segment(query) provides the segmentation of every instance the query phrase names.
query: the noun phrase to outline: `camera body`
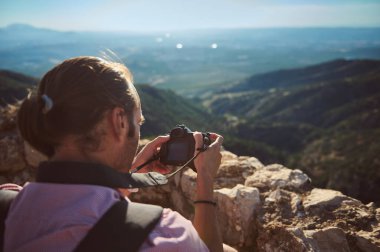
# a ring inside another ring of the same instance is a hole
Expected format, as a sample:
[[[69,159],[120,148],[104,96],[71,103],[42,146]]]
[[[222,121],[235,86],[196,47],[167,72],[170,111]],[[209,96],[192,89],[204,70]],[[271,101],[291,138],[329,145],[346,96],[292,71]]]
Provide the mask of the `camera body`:
[[[181,166],[187,163],[190,159],[194,157],[195,145],[195,140],[192,131],[184,125],[178,125],[170,131],[170,139],[165,143],[161,146],[159,154],[159,159],[162,164],[168,165]],[[202,133],[203,139],[203,147],[207,147],[211,144],[210,133]],[[195,172],[195,166],[193,161],[188,164]]]

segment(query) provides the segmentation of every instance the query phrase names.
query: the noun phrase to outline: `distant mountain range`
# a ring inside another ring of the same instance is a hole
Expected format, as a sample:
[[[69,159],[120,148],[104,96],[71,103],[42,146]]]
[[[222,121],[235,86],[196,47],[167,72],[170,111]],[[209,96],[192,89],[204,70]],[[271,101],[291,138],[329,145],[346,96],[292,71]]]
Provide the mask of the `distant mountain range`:
[[[83,55],[90,55],[101,56],[103,51],[112,58],[122,61],[132,70],[137,83],[147,83],[163,88],[169,88],[184,96],[191,97],[196,97],[212,92],[222,86],[229,86],[242,79],[261,73],[290,68],[300,68],[339,58],[350,59],[380,59],[380,28],[300,28],[266,29],[223,29],[160,33],[148,33],[65,32],[33,27],[28,25],[16,24],[0,29],[0,68],[23,73],[38,78],[55,64],[67,58]],[[118,56],[111,55],[107,49],[114,51]]]
[[[299,168],[307,172],[317,186],[338,189],[349,195],[359,198],[365,202],[376,201],[379,205],[380,185],[380,105],[380,61],[370,60],[336,60],[308,67],[276,71],[252,76],[211,92],[190,100],[178,95],[172,91],[158,89],[148,85],[137,85],[142,101],[143,113],[147,120],[142,129],[142,137],[155,136],[167,132],[178,123],[186,123],[192,130],[213,131],[222,133],[225,137],[224,146],[229,150],[240,155],[256,156],[265,163],[279,162],[293,168]],[[35,84],[36,79],[6,71],[0,71],[1,97],[4,101],[11,101],[13,83],[25,89]]]

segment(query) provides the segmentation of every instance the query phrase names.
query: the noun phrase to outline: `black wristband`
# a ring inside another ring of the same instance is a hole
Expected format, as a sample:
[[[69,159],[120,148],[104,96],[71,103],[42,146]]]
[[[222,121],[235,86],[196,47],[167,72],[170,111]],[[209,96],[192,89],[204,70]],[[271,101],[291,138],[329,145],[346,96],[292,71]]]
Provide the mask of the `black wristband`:
[[[210,204],[216,206],[216,202],[207,200],[197,200],[192,203],[196,204],[201,203],[207,204]]]

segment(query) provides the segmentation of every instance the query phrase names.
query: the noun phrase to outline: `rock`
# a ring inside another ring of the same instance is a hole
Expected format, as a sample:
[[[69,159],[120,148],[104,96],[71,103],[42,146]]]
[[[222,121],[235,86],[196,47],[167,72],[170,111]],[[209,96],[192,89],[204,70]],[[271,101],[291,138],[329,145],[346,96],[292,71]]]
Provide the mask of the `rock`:
[[[170,195],[167,192],[171,190],[166,187],[169,187],[170,189],[170,185],[166,185],[164,186],[154,187],[140,188],[137,192],[133,193],[129,196],[130,199],[137,202],[142,202],[150,204],[155,204],[159,205],[163,207],[172,207],[170,199]]]
[[[274,213],[281,218],[283,223],[288,222],[287,219],[293,218],[297,216],[303,215],[303,209],[301,197],[297,194],[293,192],[288,191],[281,189],[277,189],[274,191],[270,192],[268,196],[265,199],[265,208],[272,208],[269,212]],[[271,203],[274,203],[274,205],[270,206]],[[264,210],[270,210],[266,209]]]
[[[194,214],[194,208],[191,200],[190,202],[180,191],[176,190],[172,190],[170,193],[170,199],[173,207],[172,208],[174,209],[186,218],[188,219],[192,219]]]
[[[39,163],[47,160],[47,157],[33,148],[26,142],[24,142],[24,147],[25,159],[28,165],[32,166],[33,167],[38,167]]]
[[[18,108],[18,107],[17,103],[16,105],[8,105],[5,107],[4,108],[0,107],[0,132],[15,131],[16,127],[16,116]]]
[[[222,157],[222,158],[221,162],[223,163],[227,161],[227,160],[231,160],[239,158],[238,157],[237,155],[231,152],[227,151],[223,150],[225,151],[221,151]]]
[[[340,252],[338,251],[347,252],[351,252],[347,241],[346,236],[342,229],[334,227],[331,227],[320,230],[304,230],[305,235],[308,239],[309,243],[314,249],[314,251],[333,251]]]
[[[22,141],[16,136],[7,136],[1,139],[0,140],[0,172],[3,173],[14,173],[23,170],[26,166],[26,164],[24,160],[24,156],[22,152],[23,148],[21,147],[22,145]]]
[[[306,210],[308,210],[312,208],[324,208],[328,207],[333,208],[339,207],[339,206],[344,203],[346,204],[359,205],[362,203],[361,202],[357,200],[344,195],[340,192],[332,190],[326,189],[320,189],[316,188],[311,191],[311,192],[305,199],[303,203],[304,206]]]
[[[252,245],[254,241],[253,236],[253,222],[255,213],[261,204],[258,188],[246,187],[240,184],[231,189],[227,188],[220,189],[215,191],[215,196],[218,207],[218,218],[222,232],[224,241],[230,245],[239,247]]]
[[[256,170],[261,168],[265,166],[257,159],[253,157],[247,157],[243,156],[239,157],[229,152],[223,151],[222,154],[222,162],[218,170],[217,175],[215,181],[215,189],[224,188],[232,188],[238,184],[243,184],[247,177],[251,176]]]
[[[345,234],[340,228],[331,227],[319,230],[303,230],[299,228],[284,228],[283,226],[269,226],[266,232],[263,232],[258,239],[258,245],[259,251],[296,251],[294,252],[303,251],[312,251],[319,252],[326,251],[349,252],[350,250]]]
[[[299,252],[314,251],[307,242],[304,241],[304,235],[301,229],[295,228],[286,228],[280,225],[271,224],[273,225],[267,225],[264,229],[260,229],[257,240],[257,251],[274,252],[281,252],[286,251]]]
[[[288,188],[292,190],[300,190],[311,182],[310,178],[300,170],[292,170],[278,164],[273,164],[260,169],[256,170],[254,174],[248,177],[245,182],[246,186],[256,187],[265,190],[271,190],[279,188]]]
[[[354,244],[356,247],[358,251],[375,252],[379,252],[380,250],[380,237],[376,238],[371,237],[367,234],[363,234],[362,232],[359,233],[354,235]],[[376,243],[375,238],[377,241]]]
[[[186,197],[191,200],[195,200],[196,192],[196,181],[197,175],[193,170],[189,168],[182,173],[180,184],[181,189],[185,197]]]

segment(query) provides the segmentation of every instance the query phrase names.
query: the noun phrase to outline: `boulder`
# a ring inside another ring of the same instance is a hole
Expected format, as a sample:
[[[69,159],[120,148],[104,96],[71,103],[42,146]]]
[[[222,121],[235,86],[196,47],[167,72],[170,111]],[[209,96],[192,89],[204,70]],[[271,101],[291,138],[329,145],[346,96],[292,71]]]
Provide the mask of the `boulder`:
[[[180,188],[184,195],[184,197],[188,198],[190,200],[195,200],[196,192],[196,181],[197,175],[193,170],[189,168],[182,172],[180,182]]]
[[[36,150],[32,147],[26,142],[24,142],[24,149],[25,159],[28,165],[29,165],[33,167],[38,167],[39,163],[47,160],[47,157],[41,153]]]
[[[357,251],[374,252],[379,252],[380,250],[380,225],[377,231],[378,235],[375,237],[371,236],[371,233],[365,232],[361,232],[355,233],[352,237],[351,247],[356,248]],[[350,250],[353,251],[353,250],[354,249]]]
[[[346,236],[342,229],[334,227],[329,227],[321,230],[305,230],[304,233],[307,240],[315,252],[316,251],[322,251],[351,252],[347,241]]]
[[[318,230],[303,230],[299,228],[286,228],[282,226],[275,225],[273,226],[269,226],[267,230],[259,235],[258,240],[258,245],[259,251],[290,251],[301,252],[312,251],[318,252],[322,251],[350,252],[350,248],[345,234],[341,229],[334,227],[330,227]]]
[[[19,104],[18,103],[14,105],[8,105],[4,107],[0,107],[0,132],[2,133],[7,132],[11,131],[9,132],[15,131],[16,127],[16,116],[18,109]]]
[[[223,240],[230,245],[240,247],[251,246],[254,242],[254,230],[253,228],[254,216],[261,204],[259,191],[257,188],[247,187],[240,184],[232,188],[224,188],[215,191],[215,197],[218,207],[218,218],[223,236]]]
[[[6,136],[0,140],[0,173],[9,173],[11,174],[23,170],[26,166],[24,159],[23,150],[22,146],[23,144],[18,136]]]
[[[342,204],[356,205],[360,205],[362,203],[361,202],[357,200],[342,194],[341,192],[327,189],[324,189],[314,188],[308,196],[306,196],[303,202],[303,204],[306,210],[309,210],[313,208],[336,208],[340,206]]]
[[[239,157],[227,151],[222,151],[222,161],[215,180],[215,188],[219,189],[220,188],[232,188],[239,184],[244,184],[245,180],[250,176],[258,169],[265,167],[259,160],[253,157],[243,156]]]
[[[248,177],[245,182],[246,186],[256,187],[264,191],[277,189],[278,188],[287,188],[291,190],[300,190],[304,189],[309,185],[311,181],[309,177],[300,170],[292,170],[281,165],[277,164],[272,164],[261,169],[257,169],[254,174]]]
[[[297,216],[301,218],[304,214],[304,210],[302,204],[301,196],[299,194],[289,191],[282,189],[277,189],[265,195],[263,195],[265,198],[265,205],[266,210],[270,210],[271,215],[275,214],[276,215],[286,222],[287,219],[293,218]]]

